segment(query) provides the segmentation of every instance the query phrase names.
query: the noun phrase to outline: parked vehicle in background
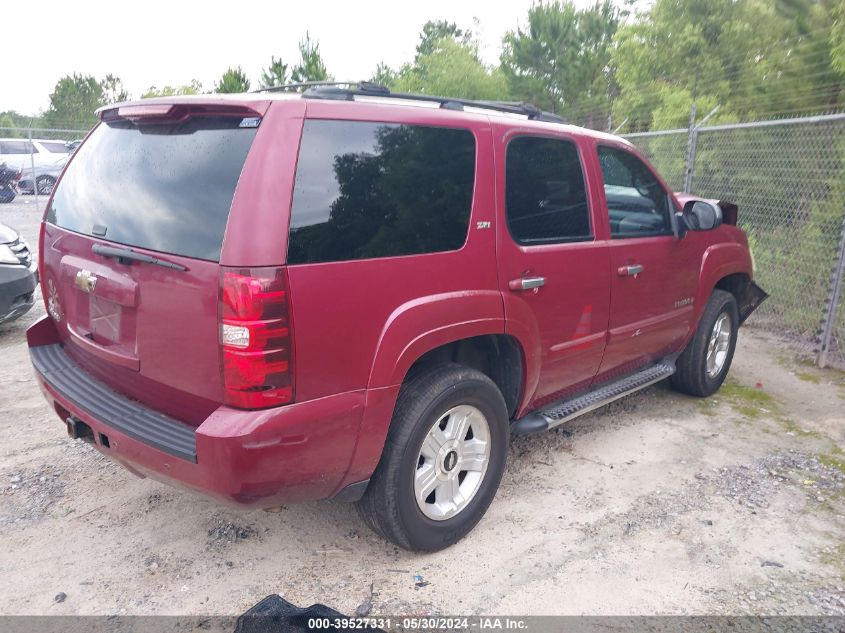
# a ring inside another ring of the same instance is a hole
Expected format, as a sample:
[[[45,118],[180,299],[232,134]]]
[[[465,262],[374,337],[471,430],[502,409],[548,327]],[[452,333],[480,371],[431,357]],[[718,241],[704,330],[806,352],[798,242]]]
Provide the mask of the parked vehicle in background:
[[[301,95],[170,97],[109,106],[99,111],[101,121],[73,156],[49,201],[41,232],[42,287],[48,314],[27,331],[31,357],[44,392],[72,436],[85,439],[132,471],[193,488],[242,507],[268,508],[287,501],[328,498],[356,501],[366,523],[402,548],[435,551],[458,541],[480,521],[501,483],[511,434],[540,432],[667,377],[678,390],[698,397],[713,394],[728,375],[740,325],[766,296],[753,282],[752,257],[733,204],[675,196],[641,154],[624,139],[564,124],[560,118],[529,106],[392,94],[382,87],[364,84],[359,89],[311,88]]]
[[[22,169],[18,185],[19,191],[23,194],[34,194],[34,182],[37,187],[38,194],[43,195],[49,195],[52,191],[54,185],[68,160],[70,154],[66,154],[52,163],[36,165],[34,172],[31,166],[26,166]]]
[[[21,175],[20,171],[9,167],[5,162],[0,162],[0,204],[13,202],[18,192],[17,186],[17,182]]]
[[[34,295],[38,280],[37,264],[33,257],[28,245],[14,229],[0,223],[0,324],[18,318],[30,310],[34,303]]]
[[[32,162],[37,166],[51,163],[57,159],[58,155],[67,154],[71,151],[67,146],[66,140],[48,140],[34,139],[30,143],[29,139],[7,138],[0,140],[0,162],[5,162],[13,168],[22,169],[27,166],[31,166]]]

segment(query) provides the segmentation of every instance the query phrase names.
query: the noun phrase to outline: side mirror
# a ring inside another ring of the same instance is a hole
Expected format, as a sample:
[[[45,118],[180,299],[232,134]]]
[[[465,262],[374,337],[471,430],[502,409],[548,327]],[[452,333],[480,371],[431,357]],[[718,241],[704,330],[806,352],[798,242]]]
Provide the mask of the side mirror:
[[[684,206],[682,214],[682,220],[688,230],[695,231],[705,231],[717,228],[722,224],[722,212],[720,207],[715,204],[701,200],[692,200],[687,202]]]

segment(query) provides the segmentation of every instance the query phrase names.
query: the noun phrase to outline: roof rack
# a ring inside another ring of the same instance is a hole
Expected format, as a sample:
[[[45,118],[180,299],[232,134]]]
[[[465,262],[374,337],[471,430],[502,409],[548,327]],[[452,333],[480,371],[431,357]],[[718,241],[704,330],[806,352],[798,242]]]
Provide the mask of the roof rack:
[[[282,92],[294,90],[302,88],[327,87],[348,86],[355,86],[368,82],[348,81],[305,81],[303,82],[294,82],[278,86],[272,86],[251,91],[253,93],[276,92]]]
[[[526,116],[529,120],[558,123],[567,123],[566,119],[556,114],[544,111],[529,103],[500,101],[475,100],[419,94],[391,92],[386,86],[368,81],[313,81],[295,83],[263,89],[256,92],[274,92],[305,88],[302,97],[309,99],[340,100],[353,101],[356,96],[390,98],[436,103],[443,109],[462,110],[466,107],[470,107]]]

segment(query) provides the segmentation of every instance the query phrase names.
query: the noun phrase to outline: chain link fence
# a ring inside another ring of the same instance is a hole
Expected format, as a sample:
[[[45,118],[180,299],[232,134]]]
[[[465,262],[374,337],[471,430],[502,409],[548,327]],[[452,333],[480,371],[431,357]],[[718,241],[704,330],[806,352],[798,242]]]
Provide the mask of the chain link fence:
[[[746,230],[756,261],[756,280],[772,296],[752,318],[753,325],[791,338],[803,352],[812,353],[821,367],[828,363],[845,370],[845,298],[841,290],[845,257],[845,114],[821,116],[631,134],[626,137],[646,153],[674,189],[681,190],[686,184],[691,192],[702,197],[731,200],[739,205],[739,224]]]

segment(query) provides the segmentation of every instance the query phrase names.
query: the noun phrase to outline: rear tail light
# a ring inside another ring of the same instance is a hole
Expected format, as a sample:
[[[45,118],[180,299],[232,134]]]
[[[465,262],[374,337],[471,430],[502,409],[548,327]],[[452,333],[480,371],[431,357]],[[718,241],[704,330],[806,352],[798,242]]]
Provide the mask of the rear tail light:
[[[223,267],[221,275],[220,314],[220,340],[222,352],[225,403],[236,408],[256,409],[276,406],[292,402],[294,395],[292,329],[287,279],[284,267],[237,269]]]

